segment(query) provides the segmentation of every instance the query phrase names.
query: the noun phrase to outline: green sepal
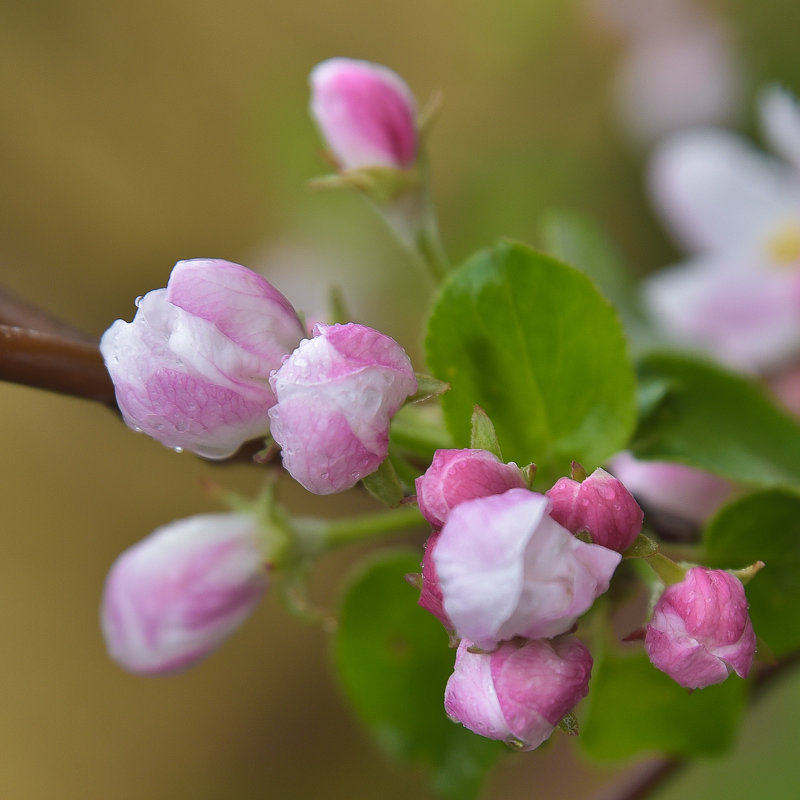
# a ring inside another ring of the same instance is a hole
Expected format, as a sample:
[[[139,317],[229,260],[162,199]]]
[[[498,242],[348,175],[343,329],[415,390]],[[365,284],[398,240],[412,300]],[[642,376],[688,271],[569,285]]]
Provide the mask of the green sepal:
[[[395,508],[399,506],[403,498],[403,488],[390,458],[385,458],[376,471],[362,479],[362,483],[366,490],[374,497],[389,508]]]
[[[471,428],[470,447],[474,449],[481,449],[490,452],[502,461],[502,453],[493,423],[490,418],[480,406],[475,405],[471,419]]]

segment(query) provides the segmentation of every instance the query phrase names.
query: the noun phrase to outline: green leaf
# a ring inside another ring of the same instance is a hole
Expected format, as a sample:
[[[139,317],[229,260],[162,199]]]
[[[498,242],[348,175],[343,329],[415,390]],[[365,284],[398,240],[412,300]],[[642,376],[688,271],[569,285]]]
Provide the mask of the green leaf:
[[[347,695],[382,747],[395,758],[423,766],[429,774],[433,787],[442,797],[469,800],[478,796],[488,769],[505,748],[502,744],[479,737],[446,718],[443,705],[444,689],[453,667],[454,651],[448,647],[448,637],[440,623],[431,615],[418,606],[416,592],[404,580],[404,574],[420,571],[420,553],[413,551],[401,551],[383,555],[366,565],[349,585],[342,603],[334,653],[340,681]]]
[[[640,307],[638,295],[632,273],[624,262],[620,253],[604,232],[592,219],[572,210],[557,209],[548,211],[541,219],[541,233],[545,250],[555,257],[575,266],[591,278],[600,291],[616,308],[625,326],[632,344],[639,347],[652,345],[657,339]]]
[[[721,475],[736,481],[763,486],[800,486],[800,425],[777,406],[760,386],[745,378],[726,371],[710,363],[677,354],[653,353],[642,359],[639,366],[640,394],[647,401],[632,446],[635,456],[646,459],[676,461]]]
[[[800,648],[800,495],[787,490],[773,489],[752,494],[726,506],[710,521],[705,533],[705,561],[710,566],[726,569],[742,568],[760,559],[765,565],[746,586],[751,618],[757,635],[762,638],[776,656],[781,656]]]
[[[480,405],[492,420],[505,457],[523,465],[533,460],[547,478],[567,472],[572,459],[594,466],[625,446],[634,423],[634,380],[621,327],[613,309],[583,273],[518,243],[503,241],[490,250],[480,252],[454,272],[441,288],[430,317],[426,345],[430,367],[438,378],[451,384],[451,391],[442,398],[447,425],[457,446],[469,446],[470,422],[473,406]]]
[[[744,707],[747,684],[734,675],[723,683],[690,693],[651,665],[645,653],[639,650],[632,654],[612,651],[595,663],[588,700],[589,708],[578,741],[587,754],[597,759],[612,760],[627,758],[645,752],[692,756],[718,754],[728,750],[735,739],[736,725]]]

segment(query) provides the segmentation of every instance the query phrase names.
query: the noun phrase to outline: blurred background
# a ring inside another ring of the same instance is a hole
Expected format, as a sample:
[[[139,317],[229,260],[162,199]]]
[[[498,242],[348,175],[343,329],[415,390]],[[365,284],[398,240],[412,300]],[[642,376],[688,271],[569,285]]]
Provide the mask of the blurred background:
[[[642,169],[654,141],[671,127],[713,121],[753,134],[753,99],[759,86],[775,80],[800,91],[796,36],[800,20],[797,0],[690,2],[686,0],[439,0],[304,0],[169,0],[111,3],[100,0],[0,0],[0,282],[96,336],[118,317],[132,318],[134,297],[164,284],[175,260],[219,256],[260,270],[312,318],[322,314],[329,285],[338,284],[357,318],[398,338],[421,367],[422,288],[432,289],[357,195],[310,192],[306,181],[327,171],[307,112],[307,75],[314,63],[337,54],[385,63],[405,77],[421,103],[439,89],[445,104],[429,144],[444,243],[455,261],[505,235],[537,244],[540,215],[553,206],[588,212],[608,231],[638,275],[664,265],[678,254],[651,214],[642,186]],[[210,465],[132,434],[109,411],[90,403],[0,383],[0,437],[5,455],[0,491],[3,548],[0,563],[0,707],[0,797],[14,800],[293,798],[430,797],[421,777],[387,762],[352,716],[330,675],[327,634],[290,617],[274,596],[219,652],[185,675],[160,680],[128,676],[107,659],[98,624],[98,606],[106,571],[119,552],[169,520],[219,508],[204,487],[208,480],[253,495],[263,479],[256,467]],[[795,798],[800,787],[796,754],[800,733],[800,681],[790,675],[753,711],[734,756],[686,771],[658,797],[750,798]],[[615,783],[630,765],[583,765],[562,736],[551,746],[524,756],[510,754],[489,780],[488,798],[591,797]],[[286,482],[280,493],[289,506],[306,513],[337,514],[372,507],[364,497],[313,498]],[[332,604],[354,555],[328,556],[314,576],[314,598]]]

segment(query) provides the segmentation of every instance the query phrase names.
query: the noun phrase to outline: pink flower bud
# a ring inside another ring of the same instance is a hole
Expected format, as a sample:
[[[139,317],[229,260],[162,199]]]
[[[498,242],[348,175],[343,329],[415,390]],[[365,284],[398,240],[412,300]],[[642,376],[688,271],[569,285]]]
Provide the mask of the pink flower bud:
[[[269,381],[279,401],[269,412],[272,436],[281,447],[284,468],[311,493],[326,494],[343,491],[377,469],[388,453],[389,422],[406,398],[416,391],[417,383],[409,358],[399,344],[389,337],[363,325],[351,323],[344,325],[315,325],[312,339],[304,340]]]
[[[677,463],[653,461],[640,461],[626,452],[617,454],[611,461],[610,467],[614,473],[624,484],[646,507],[697,523],[702,523],[730,498],[734,491],[734,486],[728,481],[715,475]]]
[[[593,661],[588,649],[574,637],[564,636],[551,640],[514,641],[502,643],[493,653],[473,653],[469,651],[470,642],[463,639],[457,651],[454,671],[445,689],[445,710],[450,718],[478,734],[491,739],[503,740],[521,750],[532,750],[548,739],[557,724],[587,693]]]
[[[643,512],[630,493],[621,482],[602,469],[598,469],[582,482],[563,477],[545,494],[552,502],[550,516],[574,534],[585,531],[590,534],[592,542],[622,553],[631,545],[641,531],[643,519]]]
[[[368,167],[386,167],[405,170],[415,162],[417,148],[416,104],[410,89],[398,75],[384,66],[363,61],[343,58],[333,58],[318,64],[311,73],[310,80],[312,92],[310,111],[328,147],[336,158],[342,170],[350,170]]]
[[[439,534],[434,532],[427,540],[423,557],[421,574],[422,584],[418,605],[430,612],[442,623],[448,632],[452,632],[455,628],[443,608],[443,598],[434,559],[434,554]]]
[[[687,571],[684,581],[667,587],[656,604],[652,618],[646,628],[645,647],[652,664],[686,688],[697,689],[724,681],[732,671],[744,679],[750,671],[756,647],[756,639],[747,609],[747,601],[742,583],[727,571],[695,567]]]
[[[620,554],[601,546],[582,542],[549,516],[550,502],[545,496],[522,489],[512,489],[502,494],[489,496],[463,502],[451,510],[437,542],[434,557],[445,611],[460,637],[469,639],[482,649],[492,649],[500,642],[518,636],[529,638],[551,637],[568,631],[599,595],[607,590],[611,576],[621,559]]]
[[[417,497],[421,513],[434,528],[441,528],[452,508],[463,501],[493,494],[500,494],[512,488],[525,488],[526,484],[518,467],[514,464],[505,464],[489,451],[475,449],[439,450],[435,453],[430,467],[416,482]]]
[[[173,522],[156,530],[148,537],[122,553],[111,568],[105,584],[101,615],[102,626],[109,655],[128,671],[145,674],[162,674],[181,670],[208,655],[241,624],[259,602],[268,585],[264,535],[254,517],[244,514],[225,513],[200,515]]]
[[[178,262],[173,269],[166,289],[153,290],[138,301],[138,309],[131,324],[118,319],[102,336],[100,348],[115,387],[117,402],[127,424],[170,447],[189,450],[209,458],[224,458],[235,452],[244,441],[267,433],[267,411],[276,401],[268,381],[270,372],[280,366],[282,357],[296,346],[305,332],[290,303],[262,277],[242,266],[227,261],[198,259]]]

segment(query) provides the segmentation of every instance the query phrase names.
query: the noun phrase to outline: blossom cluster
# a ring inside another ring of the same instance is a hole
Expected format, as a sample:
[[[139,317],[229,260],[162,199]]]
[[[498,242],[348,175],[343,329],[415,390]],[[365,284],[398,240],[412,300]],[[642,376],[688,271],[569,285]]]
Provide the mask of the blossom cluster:
[[[166,286],[141,297],[133,322],[116,321],[102,337],[101,350],[114,383],[118,405],[127,424],[178,451],[188,450],[209,458],[222,459],[236,452],[245,441],[268,434],[281,446],[284,468],[308,490],[321,495],[346,490],[377,469],[388,454],[389,420],[418,385],[409,358],[397,342],[376,330],[359,324],[315,325],[308,339],[291,303],[261,276],[238,264],[218,259],[178,261]],[[181,668],[207,654],[251,612],[266,586],[268,572],[279,553],[253,515],[203,515],[167,525],[121,556],[106,581],[102,622],[112,656],[133,672],[163,672]]]
[[[117,402],[127,424],[172,448],[216,459],[230,457],[246,440],[266,436],[268,429],[282,449],[284,466],[303,486],[320,495],[346,490],[376,469],[387,456],[389,420],[418,385],[408,356],[392,338],[360,324],[314,325],[311,338],[306,338],[299,317],[287,299],[258,274],[238,264],[212,258],[177,262],[165,289],[154,290],[138,300],[138,310],[131,324],[118,319],[103,335],[100,348],[115,386]]]
[[[454,670],[444,694],[448,716],[483,736],[506,741],[517,749],[530,750],[547,740],[560,720],[588,693],[592,659],[588,647],[573,635],[578,620],[606,590],[623,554],[639,536],[644,513],[621,482],[600,468],[582,482],[564,477],[543,495],[529,490],[517,465],[505,464],[487,450],[438,450],[428,471],[415,482],[420,509],[432,528],[422,563],[420,605],[438,617],[458,647]],[[654,665],[688,688],[697,688],[724,680],[731,670],[746,676],[756,647],[741,582],[730,573],[698,567],[688,571],[684,580],[664,590],[647,627],[646,649]]]
[[[361,324],[314,325],[308,333],[291,303],[263,277],[238,264],[213,258],[177,262],[166,286],[140,297],[133,322],[116,321],[102,337],[101,350],[115,387],[118,406],[127,424],[169,447],[214,459],[231,457],[247,440],[269,437],[281,448],[283,468],[310,492],[323,495],[346,490],[376,471],[388,456],[390,419],[419,387],[410,360],[398,342]],[[600,468],[587,477],[579,466],[543,493],[532,490],[526,471],[485,449],[437,449],[427,470],[414,481],[420,515],[432,526],[421,563],[419,604],[441,621],[457,651],[443,701],[448,716],[475,732],[525,751],[538,747],[588,692],[593,662],[588,646],[576,635],[581,618],[607,590],[618,566],[640,538],[644,512],[621,480]],[[286,518],[254,509],[224,514],[200,515],[164,526],[121,555],[108,574],[101,621],[111,655],[129,671],[158,675],[183,669],[209,654],[254,610],[269,585],[271,573],[300,558],[298,530]],[[644,634],[645,648],[653,665],[690,690],[750,672],[756,644],[742,583],[732,572],[672,564]],[[415,100],[402,80],[383,66],[334,58],[313,70],[311,111],[344,177],[382,181],[397,189],[396,175],[413,171],[419,150]],[[646,475],[634,491],[646,498],[649,487],[674,482],[683,514],[692,506],[685,473],[674,475]]]
[[[281,449],[283,467],[304,487],[317,495],[344,491],[377,470],[387,456],[391,418],[418,386],[408,355],[394,339],[361,324],[314,325],[309,337],[293,304],[263,277],[243,266],[221,259],[195,259],[177,262],[166,286],[139,297],[133,322],[118,320],[104,333],[99,347],[115,387],[117,404],[127,425],[180,452],[186,450],[211,459],[230,458],[246,441],[269,436]],[[120,556],[106,580],[102,616],[109,653],[131,672],[162,673],[181,669],[210,653],[254,608],[268,584],[268,572],[280,564],[290,546],[285,529],[260,519],[255,512],[220,515],[201,515],[166,525]],[[343,174],[383,169],[385,178],[413,167],[418,151],[415,99],[402,79],[386,67],[352,59],[329,59],[311,72],[311,113]]]

